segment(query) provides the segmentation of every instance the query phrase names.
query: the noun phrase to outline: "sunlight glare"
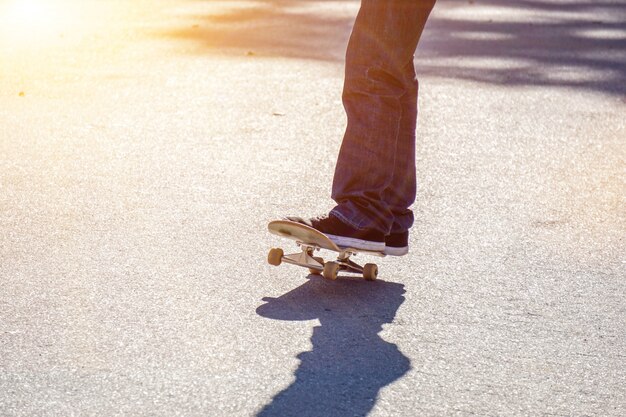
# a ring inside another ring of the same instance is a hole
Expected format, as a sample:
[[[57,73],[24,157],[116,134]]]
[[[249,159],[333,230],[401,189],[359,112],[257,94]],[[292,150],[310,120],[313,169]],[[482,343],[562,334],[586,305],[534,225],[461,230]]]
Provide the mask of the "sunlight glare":
[[[57,31],[61,29],[68,16],[66,13],[61,13],[60,8],[56,1],[52,0],[11,0],[0,3],[0,32],[6,38],[12,42],[21,43],[36,40],[41,40]]]

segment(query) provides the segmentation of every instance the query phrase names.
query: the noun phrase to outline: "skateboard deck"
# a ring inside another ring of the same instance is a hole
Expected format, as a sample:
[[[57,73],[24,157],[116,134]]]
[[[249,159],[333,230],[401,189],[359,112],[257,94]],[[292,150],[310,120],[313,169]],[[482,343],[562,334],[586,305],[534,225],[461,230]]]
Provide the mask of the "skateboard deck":
[[[277,220],[269,223],[268,228],[269,232],[278,236],[294,240],[300,248],[301,252],[285,255],[281,248],[272,248],[268,255],[268,263],[277,266],[284,262],[304,267],[308,267],[310,272],[316,274],[321,274],[326,278],[332,280],[336,279],[339,271],[361,274],[367,280],[375,280],[378,273],[378,268],[376,264],[369,263],[361,266],[352,261],[349,257],[362,253],[382,257],[386,256],[383,252],[371,251],[337,246],[328,236],[313,228],[303,224],[287,220]],[[320,257],[313,256],[314,252],[322,249],[337,252],[337,260],[326,262]]]

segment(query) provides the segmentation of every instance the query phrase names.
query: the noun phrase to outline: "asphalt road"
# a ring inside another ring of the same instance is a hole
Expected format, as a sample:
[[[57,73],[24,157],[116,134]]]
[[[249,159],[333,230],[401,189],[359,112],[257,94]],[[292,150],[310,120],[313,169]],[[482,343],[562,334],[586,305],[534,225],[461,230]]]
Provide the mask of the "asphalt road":
[[[546,0],[438,2],[415,58],[421,86],[418,137],[418,191],[409,257],[380,260],[380,280],[373,284],[345,276],[332,283],[292,266],[271,267],[265,260],[270,246],[294,247],[266,232],[266,222],[284,214],[317,215],[333,206],[328,194],[345,121],[340,99],[345,45],[358,5],[357,1],[123,1],[33,0],[26,10],[7,0],[0,6],[0,416],[232,416],[390,416],[511,415],[626,416],[626,6],[622,1]]]

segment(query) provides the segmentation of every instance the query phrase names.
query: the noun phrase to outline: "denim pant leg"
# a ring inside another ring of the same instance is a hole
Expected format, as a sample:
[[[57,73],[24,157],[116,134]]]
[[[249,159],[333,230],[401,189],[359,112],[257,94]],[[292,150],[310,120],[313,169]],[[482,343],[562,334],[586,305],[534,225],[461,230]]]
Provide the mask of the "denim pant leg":
[[[395,156],[395,162],[392,179],[390,184],[383,193],[383,200],[387,205],[393,216],[393,221],[390,232],[395,233],[408,231],[414,223],[413,211],[408,208],[415,202],[416,188],[416,167],[415,162],[416,142],[417,102],[418,84],[415,74],[413,59],[407,66],[406,72],[409,76],[406,85],[407,92],[400,98],[402,111],[396,143]]]
[[[338,203],[331,213],[358,229],[373,229],[388,234],[392,228],[408,230],[412,223],[412,214],[408,208],[415,198],[415,130],[417,87],[413,65],[413,55],[422,31],[436,0],[362,0],[347,49],[343,101],[348,119],[348,123],[337,162],[333,183],[332,198]]]

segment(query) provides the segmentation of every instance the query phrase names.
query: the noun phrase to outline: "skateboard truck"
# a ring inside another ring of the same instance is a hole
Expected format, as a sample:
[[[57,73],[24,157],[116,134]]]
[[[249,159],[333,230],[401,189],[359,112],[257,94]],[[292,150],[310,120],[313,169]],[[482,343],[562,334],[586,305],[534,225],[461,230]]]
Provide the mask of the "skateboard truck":
[[[312,256],[315,251],[319,251],[320,248],[314,245],[308,244],[301,242],[297,242],[297,245],[301,248],[301,252],[287,255],[282,255],[282,260],[283,262],[306,267],[313,273],[318,273],[324,269],[324,263],[323,258]]]
[[[268,230],[278,236],[294,240],[301,251],[299,252],[285,255],[281,248],[272,248],[268,254],[268,263],[278,267],[282,262],[308,268],[311,274],[320,274],[325,278],[332,280],[337,278],[339,271],[361,274],[367,280],[376,280],[379,268],[374,264],[369,263],[362,266],[352,261],[350,257],[359,253],[366,253],[377,256],[385,256],[384,252],[369,251],[337,246],[328,236],[315,229],[303,224],[287,220],[279,220],[268,223]],[[336,261],[325,262],[323,258],[312,255],[321,249],[332,251],[337,253]]]
[[[285,255],[282,249],[278,248],[271,249],[268,255],[268,263],[277,266],[283,262],[309,268],[310,273],[315,274],[322,273],[323,277],[332,280],[336,279],[340,271],[344,271],[352,273],[362,274],[365,279],[373,281],[377,278],[378,269],[375,264],[366,264],[362,266],[351,260],[350,257],[358,254],[353,250],[347,248],[340,251],[336,261],[324,262],[323,258],[312,256],[314,252],[320,250],[319,246],[301,242],[296,243],[301,248],[301,252]]]

